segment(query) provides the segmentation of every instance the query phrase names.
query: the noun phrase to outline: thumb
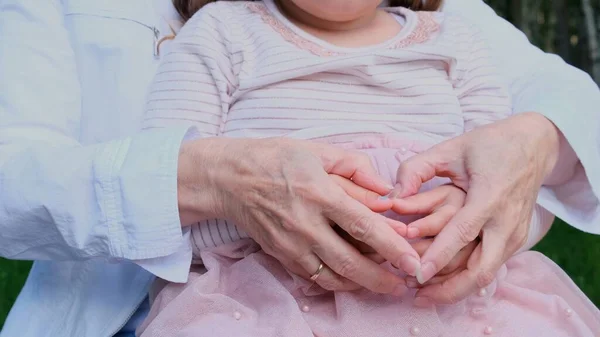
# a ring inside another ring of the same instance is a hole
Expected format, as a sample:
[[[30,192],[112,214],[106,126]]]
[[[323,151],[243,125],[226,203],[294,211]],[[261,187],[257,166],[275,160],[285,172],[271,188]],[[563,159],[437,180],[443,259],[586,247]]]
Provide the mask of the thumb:
[[[397,172],[396,181],[396,185],[390,195],[391,198],[402,198],[416,194],[424,183],[432,179],[437,176],[449,176],[448,168],[452,162],[452,158],[459,158],[456,154],[457,143],[449,141],[433,147],[408,159],[401,163]]]

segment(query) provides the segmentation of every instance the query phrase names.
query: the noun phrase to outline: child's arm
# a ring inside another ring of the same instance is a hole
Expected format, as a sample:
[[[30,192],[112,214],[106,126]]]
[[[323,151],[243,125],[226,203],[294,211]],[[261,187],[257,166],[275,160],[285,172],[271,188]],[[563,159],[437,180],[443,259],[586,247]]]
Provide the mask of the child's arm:
[[[501,79],[498,69],[493,61],[490,49],[486,42],[484,37],[477,28],[458,22],[456,17],[448,17],[448,29],[453,30],[456,35],[457,65],[455,71],[453,84],[463,111],[465,133],[479,126],[487,124],[511,116],[511,102],[508,91]]]
[[[186,23],[164,56],[150,89],[143,124],[143,129],[158,128],[177,125],[195,126],[200,137],[216,136],[222,132],[230,102],[230,94],[238,83],[234,72],[228,45],[231,40],[228,36],[226,23],[217,16],[213,5],[207,5]]]

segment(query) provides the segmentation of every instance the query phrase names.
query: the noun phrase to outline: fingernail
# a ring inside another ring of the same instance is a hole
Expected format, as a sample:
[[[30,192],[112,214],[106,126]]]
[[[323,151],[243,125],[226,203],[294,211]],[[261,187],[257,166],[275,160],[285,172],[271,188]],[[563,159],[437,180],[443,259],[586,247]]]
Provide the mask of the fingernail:
[[[423,308],[430,307],[434,305],[433,301],[430,299],[426,297],[416,297],[413,303],[415,306]]]
[[[420,284],[416,281],[418,280],[410,279],[406,279],[406,284],[408,288],[417,288],[419,285]]]
[[[408,227],[407,232],[407,236],[409,239],[416,238],[418,235],[419,237],[419,229],[414,227]]]
[[[434,264],[431,262],[427,262],[420,267],[420,271],[416,276],[419,283],[423,284],[433,277],[434,276],[436,272]]]
[[[421,281],[423,280],[423,278],[421,268],[420,266],[416,271],[415,274],[415,278],[416,276],[417,282],[419,282],[421,284],[425,283]]]
[[[387,196],[381,196],[380,195],[379,200],[386,201],[384,200],[389,200],[389,196],[385,195]]]
[[[401,284],[398,284],[392,293],[393,296],[395,296],[399,297],[404,295],[408,289],[405,285]]]
[[[403,271],[412,276],[416,276],[416,271],[421,267],[420,263],[418,259],[412,255],[408,254],[404,254],[400,260],[399,266]]]

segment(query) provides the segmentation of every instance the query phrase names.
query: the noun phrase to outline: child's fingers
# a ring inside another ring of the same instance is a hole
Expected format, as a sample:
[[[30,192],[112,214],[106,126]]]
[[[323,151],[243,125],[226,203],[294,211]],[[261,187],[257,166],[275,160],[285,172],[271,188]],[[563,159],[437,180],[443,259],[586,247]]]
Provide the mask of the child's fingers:
[[[433,213],[423,218],[416,220],[408,225],[407,230],[406,237],[410,239],[420,237],[435,236],[439,234],[446,224],[447,224],[457,211],[456,207],[452,205],[444,205],[433,211]]]
[[[423,239],[412,243],[411,244],[413,248],[419,255],[423,255],[432,243],[434,239]]]
[[[436,188],[434,189],[402,199],[393,199],[392,210],[398,214],[403,215],[409,215],[428,214],[445,202],[449,191],[443,188]]]
[[[333,174],[329,174],[330,178],[344,190],[348,195],[366,206],[374,212],[380,213],[391,209],[393,202],[389,199],[380,195],[377,193],[364,188],[356,184],[352,181],[346,178]]]

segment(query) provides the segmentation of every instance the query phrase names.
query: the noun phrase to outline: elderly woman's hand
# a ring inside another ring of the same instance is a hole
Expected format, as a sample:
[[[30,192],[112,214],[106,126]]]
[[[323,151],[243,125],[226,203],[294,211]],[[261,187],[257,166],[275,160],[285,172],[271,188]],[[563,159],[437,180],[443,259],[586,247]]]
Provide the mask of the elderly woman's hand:
[[[411,245],[420,254],[424,254],[433,242],[433,237],[437,236],[455,214],[463,207],[466,193],[454,185],[445,185],[439,186],[429,191],[420,193],[403,199],[393,199],[391,207],[383,209],[387,205],[380,201],[376,204],[373,197],[364,197],[371,193],[357,186],[346,186],[346,184],[339,184],[350,194],[374,210],[383,211],[390,209],[400,215],[423,215],[423,217],[411,223],[406,227],[402,227],[397,230],[398,233],[411,239],[415,239]],[[465,268],[469,258],[478,242],[476,239],[464,248],[433,278],[427,284],[438,283],[449,278]],[[356,241],[341,229],[336,228],[339,234],[356,247],[361,253],[380,264],[386,261],[373,248],[361,242]],[[408,287],[414,288],[420,286],[414,276],[406,277]]]
[[[559,132],[549,120],[537,113],[523,113],[490,125],[484,126],[436,146],[427,151],[413,157],[402,164],[398,172],[398,188],[393,194],[404,197],[416,194],[423,183],[436,176],[449,177],[453,183],[467,192],[465,205],[442,230],[421,258],[422,268],[421,283],[426,282],[446,266],[461,250],[479,237],[481,241],[468,261],[467,268],[449,279],[423,288],[417,294],[416,304],[422,305],[454,303],[492,282],[499,267],[516,251],[521,247],[527,238],[528,228],[537,195],[546,176],[550,174],[556,164],[559,150]]]
[[[220,218],[232,220],[248,233],[269,254],[273,256],[291,271],[307,278],[317,273],[322,262],[325,266],[315,281],[325,289],[346,290],[362,286],[375,292],[401,295],[406,289],[404,281],[362,255],[351,245],[334,232],[329,223],[336,223],[356,239],[373,247],[383,257],[413,275],[419,265],[418,254],[394,228],[400,228],[404,225],[388,219],[372,211],[347,193],[328,174],[333,174],[350,179],[356,184],[381,195],[392,190],[378,176],[366,155],[312,142],[283,139],[243,140],[239,139],[213,138],[188,142],[183,145],[180,157],[178,186],[179,204],[182,223],[193,223],[201,219]]]

